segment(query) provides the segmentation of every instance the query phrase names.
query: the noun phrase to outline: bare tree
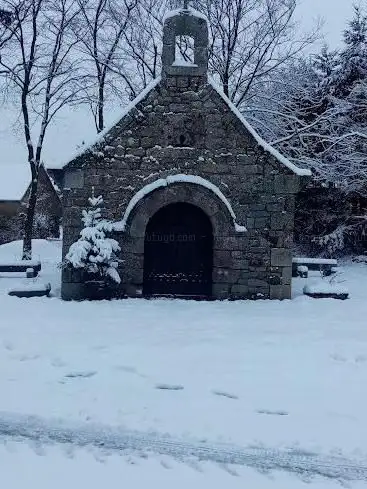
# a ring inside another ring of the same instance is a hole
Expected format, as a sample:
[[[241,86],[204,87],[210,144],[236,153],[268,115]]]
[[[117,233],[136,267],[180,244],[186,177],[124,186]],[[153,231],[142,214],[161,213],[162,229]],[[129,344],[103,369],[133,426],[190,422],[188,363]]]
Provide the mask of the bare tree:
[[[275,70],[295,57],[318,38],[319,24],[312,32],[303,34],[295,19],[297,0],[198,0],[193,2],[197,9],[204,13],[208,17],[211,36],[210,53],[210,68],[212,73],[219,81],[225,94],[238,106],[251,104],[251,99]]]
[[[37,197],[39,171],[46,132],[51,121],[57,112],[76,97],[77,72],[79,60],[71,54],[74,46],[69,37],[69,32],[78,14],[78,10],[73,0],[5,0],[4,8],[12,14],[11,35],[7,25],[0,26],[0,74],[12,88],[14,92],[13,98],[17,101],[22,122],[28,162],[31,170],[31,185],[24,228],[23,259],[29,259],[32,255],[32,235]]]
[[[85,61],[86,76],[83,82],[87,81],[84,92],[84,102],[91,108],[97,132],[101,132],[105,125],[105,103],[109,91],[118,95],[122,92],[121,83],[128,88],[129,92],[134,91],[123,46],[124,37],[132,15],[137,6],[138,0],[90,0],[76,0],[81,12],[80,22],[75,25],[74,33],[78,43],[78,47]]]
[[[156,78],[160,74],[162,42],[162,29],[164,16],[175,3],[169,0],[140,0],[131,22],[126,30],[124,34],[129,62],[132,68],[131,87],[135,87],[131,92],[131,98],[137,95],[139,89],[146,86],[151,80]]]

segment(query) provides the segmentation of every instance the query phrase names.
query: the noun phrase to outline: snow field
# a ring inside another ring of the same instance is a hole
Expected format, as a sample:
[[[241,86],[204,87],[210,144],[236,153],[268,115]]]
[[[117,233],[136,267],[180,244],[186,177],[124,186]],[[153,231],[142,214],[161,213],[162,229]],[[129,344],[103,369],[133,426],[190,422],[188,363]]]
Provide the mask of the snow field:
[[[0,274],[0,411],[20,415],[34,415],[46,420],[55,419],[83,426],[98,424],[145,433],[157,433],[178,439],[211,444],[229,443],[236,446],[283,450],[305,450],[325,456],[341,456],[367,466],[367,424],[364,419],[367,408],[367,340],[365,291],[367,284],[367,270],[365,264],[348,264],[342,268],[351,299],[344,301],[311,299],[301,295],[306,280],[296,278],[293,301],[200,302],[161,300],[136,300],[66,303],[59,300],[60,274],[57,263],[60,258],[60,242],[35,241],[34,259],[42,259],[42,270],[37,280],[52,283],[53,298],[18,299],[5,295],[8,289],[31,279]],[[39,449],[46,455],[36,455],[33,444],[8,442],[0,448],[1,474],[11,471],[12,463],[39,467],[37,489],[46,487],[48,474],[65,473],[62,486],[79,487],[68,482],[68,478],[88,477],[89,487],[96,487],[100,476],[115,486],[121,468],[131,487],[142,487],[146,478],[158,476],[160,488],[183,481],[196,487],[239,487],[248,482],[264,489],[268,487],[291,488],[306,487],[302,480],[278,471],[263,476],[249,468],[230,466],[240,477],[234,477],[214,463],[200,462],[196,469],[162,455],[153,456],[130,463],[127,457],[105,456],[83,449],[74,449],[72,458],[65,457],[65,447],[47,446]],[[13,243],[0,247],[0,260],[16,259],[21,243]],[[21,478],[26,476],[26,470],[8,477],[10,484],[6,487],[23,488]],[[312,477],[312,488],[336,487],[336,482]],[[359,488],[363,482],[350,482],[348,487]],[[307,282],[319,281],[316,273]],[[165,463],[175,470],[164,468]]]

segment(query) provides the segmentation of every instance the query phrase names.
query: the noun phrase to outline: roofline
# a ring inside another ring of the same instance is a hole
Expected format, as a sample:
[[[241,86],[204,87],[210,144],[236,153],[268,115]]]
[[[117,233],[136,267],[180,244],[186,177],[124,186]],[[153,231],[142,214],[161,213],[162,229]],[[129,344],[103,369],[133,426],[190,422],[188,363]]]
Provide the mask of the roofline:
[[[258,144],[262,147],[264,151],[270,154],[278,161],[298,176],[312,176],[312,172],[307,169],[299,168],[272,146],[264,140],[244,117],[239,110],[233,103],[215,83],[213,79],[209,78],[209,84],[218,94],[234,114],[240,121],[247,131],[254,137]],[[127,105],[117,119],[102,131],[97,136],[91,143],[85,146],[78,151],[63,165],[57,167],[53,166],[46,168],[46,174],[48,170],[65,170],[69,164],[79,157],[91,150],[104,140],[110,131],[114,129],[137,105],[145,99],[152,90],[158,86],[161,81],[161,76],[156,77],[158,78],[153,79],[137,97]]]
[[[307,169],[303,169],[298,167],[290,161],[276,149],[264,140],[244,117],[239,110],[233,103],[215,83],[214,80],[210,78],[209,83],[214,90],[220,95],[223,100],[229,107],[233,113],[240,121],[249,133],[254,137],[257,142],[264,150],[272,155],[276,159],[290,170],[299,176],[311,176],[312,172]]]
[[[154,79],[141,91],[139,95],[128,104],[125,107],[123,111],[116,120],[107,127],[96,136],[92,142],[84,146],[79,150],[63,165],[58,167],[53,167],[51,166],[46,169],[55,170],[65,170],[68,165],[80,156],[86,153],[92,149],[104,140],[110,131],[114,129],[135,107],[147,97],[152,90],[158,86],[161,81],[161,76]]]
[[[60,202],[61,204],[61,199],[59,194],[55,188],[54,184],[51,179],[50,175],[48,174],[48,170],[44,165],[42,162],[39,167],[40,172],[41,171],[43,170],[46,177],[49,182],[52,189]],[[20,204],[22,202],[30,191],[31,185],[31,180],[22,196],[19,200]],[[39,183],[39,175],[38,177],[38,185]],[[37,193],[38,195],[38,190]],[[16,202],[18,201],[13,201]]]

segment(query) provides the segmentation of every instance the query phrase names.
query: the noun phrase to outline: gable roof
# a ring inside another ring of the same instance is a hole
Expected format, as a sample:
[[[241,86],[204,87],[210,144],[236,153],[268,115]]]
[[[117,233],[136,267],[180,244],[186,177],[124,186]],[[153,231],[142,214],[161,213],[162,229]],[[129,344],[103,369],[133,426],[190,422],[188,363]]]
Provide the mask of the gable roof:
[[[84,145],[69,158],[68,161],[63,164],[55,166],[47,166],[51,170],[64,169],[66,166],[77,158],[95,147],[98,143],[103,142],[106,136],[115,126],[121,122],[123,118],[127,116],[139,103],[144,100],[155,87],[158,86],[161,81],[161,77],[159,76],[151,81],[142,92],[126,106],[113,123],[109,125],[102,131]]]
[[[262,138],[245,118],[238,109],[215,83],[211,78],[209,83],[215,91],[219,94],[226,104],[238,119],[239,119],[246,129],[254,138],[257,142],[265,151],[269,153],[277,160],[285,166],[296,174],[300,176],[311,176],[312,174],[310,170],[301,168],[298,167],[291,162],[283,155],[277,150]]]
[[[301,168],[298,167],[262,138],[245,118],[238,109],[215,83],[212,79],[209,79],[209,84],[218,94],[223,100],[231,111],[240,121],[245,128],[252,136],[263,150],[268,153],[280,163],[299,176],[311,176],[312,174],[310,170]],[[151,91],[159,85],[161,81],[161,77],[157,77],[131,102],[126,107],[115,121],[101,132],[91,141],[76,153],[63,165],[58,168],[64,168],[78,157],[95,147],[99,143],[103,142],[108,133],[118,124],[141,102],[148,96]]]
[[[28,164],[20,164],[0,163],[0,201],[20,201],[25,194],[29,186],[31,179],[31,172]]]

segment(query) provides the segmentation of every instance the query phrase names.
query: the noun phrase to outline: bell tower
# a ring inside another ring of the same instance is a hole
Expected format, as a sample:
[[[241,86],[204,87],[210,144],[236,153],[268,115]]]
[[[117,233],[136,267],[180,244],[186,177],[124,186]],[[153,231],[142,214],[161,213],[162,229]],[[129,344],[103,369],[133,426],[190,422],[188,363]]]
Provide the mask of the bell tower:
[[[199,12],[187,6],[187,0],[185,0],[183,8],[168,13],[164,21],[163,34],[162,69],[162,78],[164,80],[170,77],[195,77],[200,84],[207,82],[208,59],[208,26],[206,17]]]

